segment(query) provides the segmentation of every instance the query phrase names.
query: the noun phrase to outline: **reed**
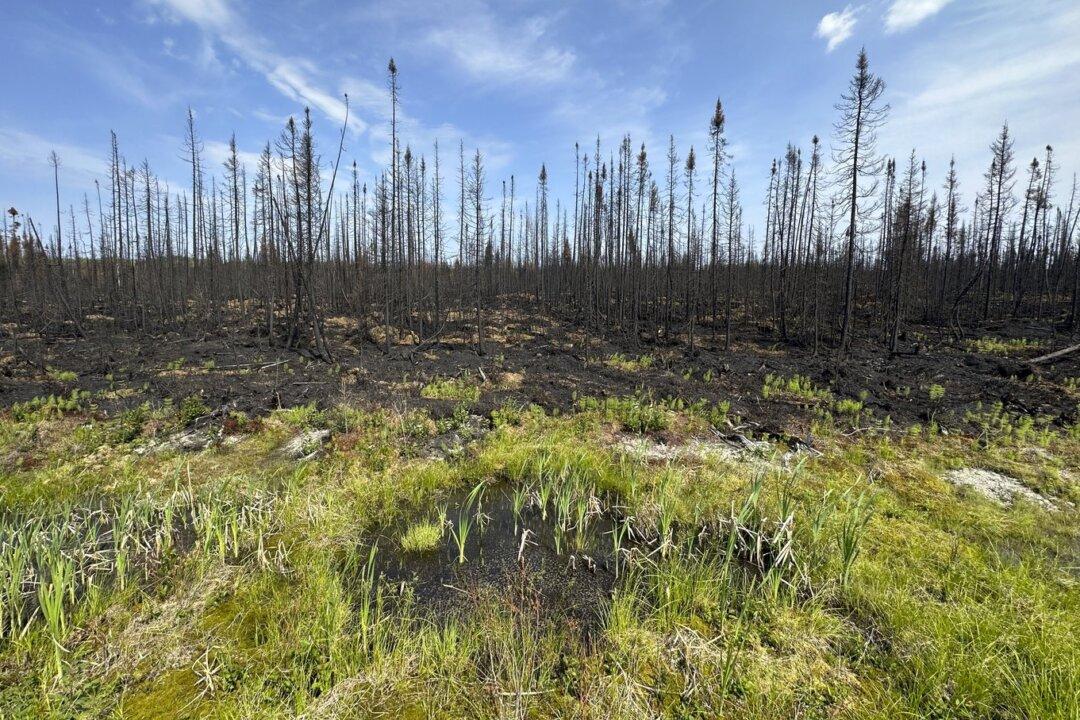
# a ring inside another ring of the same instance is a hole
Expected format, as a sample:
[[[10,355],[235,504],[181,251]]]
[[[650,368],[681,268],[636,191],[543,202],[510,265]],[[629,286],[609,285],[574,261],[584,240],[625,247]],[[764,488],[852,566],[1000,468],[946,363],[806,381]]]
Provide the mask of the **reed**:
[[[466,548],[467,542],[471,529],[472,522],[470,513],[463,509],[459,514],[457,524],[451,527],[450,531],[458,550],[458,564],[464,564],[466,560]]]

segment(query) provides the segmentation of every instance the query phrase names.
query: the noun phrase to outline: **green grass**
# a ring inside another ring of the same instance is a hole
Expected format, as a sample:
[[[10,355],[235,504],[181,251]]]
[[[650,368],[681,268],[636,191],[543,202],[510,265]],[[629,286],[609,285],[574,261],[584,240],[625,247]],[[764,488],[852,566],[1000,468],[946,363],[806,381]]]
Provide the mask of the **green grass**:
[[[466,378],[437,378],[421,388],[420,396],[427,399],[452,400],[474,402],[478,401],[480,396],[480,387]]]
[[[625,355],[621,353],[614,353],[605,360],[605,364],[611,367],[627,372],[640,372],[648,369],[653,366],[655,359],[650,355],[641,355],[634,357]]]
[[[1075,573],[1080,547],[1076,480],[1069,470],[1080,465],[1080,437],[1074,431],[988,407],[974,412],[985,421],[975,436],[879,431],[821,437],[819,457],[721,457],[695,462],[650,463],[624,455],[610,440],[614,429],[688,434],[726,418],[726,408],[640,397],[582,401],[576,412],[554,417],[533,408],[503,408],[494,429],[453,460],[430,460],[417,452],[434,430],[424,415],[299,407],[247,422],[243,442],[195,453],[135,452],[149,443],[139,428],[175,416],[172,410],[144,408],[125,418],[96,419],[79,404],[59,412],[34,409],[0,415],[0,449],[9,460],[0,466],[0,702],[4,717],[326,717],[360,715],[404,717],[761,718],[1076,718],[1080,712],[1080,595]],[[580,557],[591,535],[615,557],[613,594],[597,601],[588,643],[573,619],[542,614],[526,581],[467,588],[468,606],[462,613],[431,612],[406,584],[385,582],[379,569],[399,552],[427,553],[446,541],[446,498],[473,490],[470,503],[450,513],[450,537],[460,539],[464,570],[479,567],[469,534],[482,535],[495,479],[508,485],[516,520],[544,513],[553,531],[532,541],[559,546],[560,558]],[[1005,508],[943,482],[945,469],[980,466],[1009,474],[1062,504],[1050,513],[1025,504]],[[323,457],[300,465],[276,452],[282,441],[305,427],[326,427],[336,434]]]
[[[444,535],[445,523],[437,521],[422,521],[409,526],[399,539],[400,546],[405,552],[416,553],[422,553],[434,551],[441,545]]]
[[[967,349],[985,354],[1007,356],[1022,353],[1042,347],[1041,341],[1022,338],[1003,339],[991,337],[984,337],[968,340],[966,344]]]

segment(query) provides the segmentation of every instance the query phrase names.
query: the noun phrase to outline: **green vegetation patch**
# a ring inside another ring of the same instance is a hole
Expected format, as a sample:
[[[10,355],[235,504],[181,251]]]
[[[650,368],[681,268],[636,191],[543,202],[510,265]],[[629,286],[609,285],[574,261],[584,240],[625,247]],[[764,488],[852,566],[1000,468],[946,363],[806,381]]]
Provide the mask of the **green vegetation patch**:
[[[653,366],[655,359],[650,355],[627,356],[621,353],[614,353],[604,361],[606,365],[627,372],[638,372],[646,370]]]
[[[1080,544],[1072,469],[1080,460],[1080,437],[1071,429],[985,407],[986,430],[979,436],[868,429],[819,437],[817,454],[726,453],[702,462],[651,462],[619,451],[612,432],[663,430],[669,442],[726,420],[726,407],[644,397],[582,400],[574,413],[553,417],[531,407],[502,407],[492,429],[452,458],[432,458],[418,451],[437,428],[424,414],[306,406],[246,421],[243,443],[195,452],[137,453],[149,442],[140,428],[174,415],[144,407],[123,418],[101,419],[80,411],[0,416],[0,450],[34,461],[2,465],[0,483],[0,707],[12,717],[279,717],[348,715],[355,712],[410,717],[758,718],[817,717],[1075,718],[1080,712],[1080,592],[1074,575]],[[441,552],[452,566],[481,576],[496,507],[510,507],[515,544],[500,553],[550,552],[574,583],[605,576],[612,585],[581,618],[544,605],[544,581],[523,563],[510,581],[451,584],[461,603],[453,614],[431,609],[409,578],[388,580],[382,570],[411,555]],[[947,484],[946,469],[981,467],[1008,474],[1054,501],[1054,511],[1023,503],[1005,506]],[[276,451],[300,427],[333,429],[333,439],[320,457],[299,464]]]
[[[476,402],[480,399],[480,387],[466,378],[437,378],[421,388],[421,397],[428,399],[465,401]]]
[[[1024,338],[1016,338],[1004,339],[992,337],[982,337],[968,340],[966,346],[968,350],[993,355],[1007,356],[1019,354],[1038,349],[1043,345],[1041,341]]]
[[[430,552],[440,547],[444,536],[445,523],[437,520],[417,522],[409,526],[407,530],[400,536],[399,541],[402,550],[413,553],[419,553]]]

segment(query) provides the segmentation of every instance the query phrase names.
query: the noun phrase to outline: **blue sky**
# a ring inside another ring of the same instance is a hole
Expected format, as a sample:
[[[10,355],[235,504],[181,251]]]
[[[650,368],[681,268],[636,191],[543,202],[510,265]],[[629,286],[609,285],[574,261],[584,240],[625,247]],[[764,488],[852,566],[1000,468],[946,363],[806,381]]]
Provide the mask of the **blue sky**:
[[[130,162],[148,161],[163,178],[183,187],[182,137],[186,106],[194,107],[210,164],[219,169],[230,133],[252,158],[289,116],[311,105],[327,160],[342,118],[341,94],[348,91],[353,107],[345,154],[368,178],[388,157],[387,57],[394,55],[401,73],[403,134],[417,152],[429,154],[439,138],[444,163],[453,164],[459,138],[486,155],[492,197],[500,180],[515,172],[522,192],[530,197],[539,165],[546,161],[552,185],[565,198],[573,189],[573,142],[591,147],[598,133],[611,150],[625,131],[646,144],[659,174],[669,132],[675,135],[682,157],[692,143],[701,153],[716,96],[724,102],[733,165],[742,183],[747,220],[757,225],[770,161],[791,141],[806,147],[815,132],[830,146],[838,101],[861,45],[867,46],[873,68],[886,79],[892,112],[879,144],[882,151],[905,158],[913,147],[927,161],[934,186],[940,185],[950,153],[956,154],[969,203],[988,161],[987,146],[1006,118],[1013,130],[1020,165],[1051,142],[1062,170],[1058,191],[1063,194],[1080,157],[1080,4],[1074,0],[875,0],[864,2],[716,2],[693,0],[438,2],[431,0],[344,3],[327,0],[118,0],[108,3],[38,0],[5,7],[5,42],[0,44],[5,100],[0,105],[0,203],[34,213],[48,227],[53,204],[49,150],[61,156],[62,205],[76,203],[102,177],[111,128]]]

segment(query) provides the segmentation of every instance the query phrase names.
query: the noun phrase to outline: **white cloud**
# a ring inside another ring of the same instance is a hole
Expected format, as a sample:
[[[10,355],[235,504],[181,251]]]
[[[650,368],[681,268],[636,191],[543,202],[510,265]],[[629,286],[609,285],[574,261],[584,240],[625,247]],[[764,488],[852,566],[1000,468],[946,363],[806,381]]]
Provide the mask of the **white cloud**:
[[[270,84],[291,100],[312,106],[337,123],[344,122],[347,114],[344,99],[327,90],[318,83],[316,65],[305,58],[288,56],[275,52],[265,39],[248,29],[245,22],[233,9],[227,0],[148,0],[154,5],[163,9],[172,20],[192,22],[232,51],[250,67],[264,76]],[[363,132],[367,126],[355,113],[349,113],[349,127],[356,133]]]
[[[827,52],[831,52],[851,36],[857,21],[856,15],[857,9],[847,5],[843,11],[828,13],[822,17],[817,27],[816,36],[827,40]]]
[[[10,128],[0,128],[0,164],[8,167],[13,171],[24,176],[33,175],[52,178],[52,170],[48,160],[49,154],[54,150],[60,158],[60,173],[61,183],[70,182],[85,184],[100,176],[106,167],[105,159],[82,147],[65,143],[58,143],[35,134]]]
[[[568,77],[576,58],[572,51],[545,43],[550,20],[543,18],[531,18],[516,26],[502,26],[486,9],[463,16],[458,16],[451,25],[433,28],[425,38],[429,44],[447,53],[468,74],[476,79],[504,83],[526,82],[548,84],[564,80]]]
[[[982,187],[982,173],[989,162],[988,146],[1006,120],[1015,139],[1016,158],[1020,166],[1042,152],[1046,143],[1054,145],[1062,179],[1076,169],[1078,144],[1072,129],[1080,115],[1080,34],[1080,7],[1056,0],[1030,0],[1021,6],[1010,0],[986,0],[958,8],[959,18],[958,31],[929,43],[896,61],[902,72],[895,74],[890,90],[894,112],[881,134],[881,148],[901,152],[916,146],[933,172],[943,173],[951,156],[955,154],[965,190],[969,197]]]
[[[894,0],[888,9],[885,21],[886,32],[890,33],[901,32],[916,26],[924,20],[936,14],[953,0]]]
[[[209,25],[223,27],[233,22],[233,14],[226,0],[151,0],[156,4],[162,5],[172,12],[174,19],[182,18],[200,25]]]
[[[291,100],[315,107],[337,123],[343,123],[346,119],[346,106],[344,100],[320,87],[313,79],[315,68],[314,64],[304,59],[296,58],[275,58],[268,56],[264,60],[275,60],[261,68],[270,84]],[[348,120],[351,128],[358,133],[364,131],[368,126],[353,111],[348,113]]]
[[[210,140],[203,143],[205,157],[212,163],[219,167],[223,165],[231,156],[229,143],[215,140]],[[261,153],[241,150],[238,149],[237,154],[240,164],[246,167],[249,173],[254,171],[259,165],[261,158]]]

